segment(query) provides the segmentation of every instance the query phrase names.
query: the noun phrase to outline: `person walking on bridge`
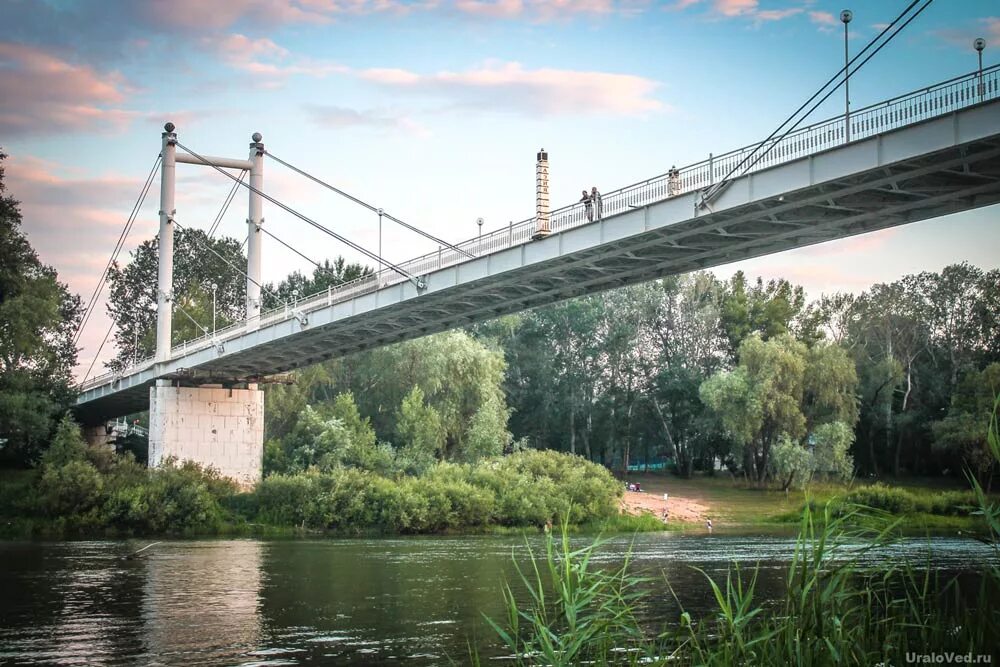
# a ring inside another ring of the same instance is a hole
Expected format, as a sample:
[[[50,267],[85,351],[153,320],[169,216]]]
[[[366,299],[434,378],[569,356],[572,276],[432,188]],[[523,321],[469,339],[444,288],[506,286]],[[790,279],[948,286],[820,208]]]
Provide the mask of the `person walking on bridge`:
[[[580,202],[584,203],[585,209],[585,214],[588,222],[593,222],[593,201],[590,194],[584,189],[582,192],[582,197]]]

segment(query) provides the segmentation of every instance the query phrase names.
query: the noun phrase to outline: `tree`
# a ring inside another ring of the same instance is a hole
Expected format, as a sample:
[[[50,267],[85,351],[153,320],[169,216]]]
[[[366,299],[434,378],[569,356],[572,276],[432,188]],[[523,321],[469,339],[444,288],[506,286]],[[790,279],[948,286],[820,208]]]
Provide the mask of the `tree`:
[[[786,334],[765,342],[757,335],[751,335],[740,345],[738,366],[733,370],[720,372],[708,379],[700,388],[701,398],[719,417],[743,462],[744,474],[759,484],[777,472],[770,458],[775,447],[785,439],[805,448],[811,435],[829,440],[832,436],[819,428],[824,424],[845,423],[851,429],[857,414],[853,399],[857,381],[846,355],[832,347],[811,350]],[[801,471],[803,455],[782,451],[779,474],[786,476],[782,483],[786,488]],[[817,386],[821,381],[832,386],[821,389]]]
[[[743,340],[755,332],[764,340],[784,334],[800,333],[800,319],[804,312],[806,302],[803,288],[792,284],[784,279],[772,280],[765,284],[759,277],[754,284],[749,284],[742,271],[738,271],[730,280],[723,291],[720,316],[722,329],[729,342],[730,353],[734,358]],[[813,331],[802,331],[803,337],[811,340],[817,336]]]
[[[658,354],[646,369],[650,373],[647,395],[660,425],[678,474],[684,477],[692,476],[696,457],[706,455],[717,434],[717,423],[704,403],[698,398],[698,389],[702,382],[720,367],[726,358],[726,341],[721,332],[719,298],[722,287],[708,271],[693,274],[664,278],[661,283],[663,297],[653,327],[653,334],[658,344]]]
[[[402,448],[400,454],[401,459],[405,462],[405,471],[415,475],[428,469],[435,461],[440,459],[443,453],[446,434],[440,416],[435,408],[425,403],[423,393],[419,386],[414,386],[410,392],[402,401],[396,420],[396,428]]]
[[[201,230],[184,228],[175,230],[172,295],[172,345],[201,336],[212,327],[213,306],[211,285],[216,283],[215,298],[216,327],[220,328],[245,317],[246,277],[239,271],[246,271],[246,259],[238,240],[227,237],[211,238]],[[112,266],[108,275],[109,289],[108,312],[114,323],[114,336],[117,352],[108,367],[119,370],[152,355],[155,350],[158,278],[158,237],[144,242],[133,252],[131,262],[124,267]]]
[[[350,282],[362,277],[374,275],[371,268],[358,263],[347,263],[343,256],[338,256],[333,262],[326,260],[320,265],[313,269],[311,277],[296,270],[276,285],[268,283],[262,291],[263,309],[267,310],[279,307],[283,304],[308,297],[333,287]]]
[[[0,151],[0,460],[23,465],[35,460],[46,445],[59,417],[70,403],[70,383],[77,352],[73,339],[82,315],[81,300],[60,282],[54,268],[42,264],[21,229],[22,218],[18,201],[5,194],[2,161],[7,156]]]
[[[933,424],[934,443],[935,449],[957,455],[989,491],[990,483],[996,463],[989,448],[987,437],[988,426],[1000,393],[1000,363],[992,363],[981,371],[969,371],[963,376],[952,398],[951,405],[945,418]]]

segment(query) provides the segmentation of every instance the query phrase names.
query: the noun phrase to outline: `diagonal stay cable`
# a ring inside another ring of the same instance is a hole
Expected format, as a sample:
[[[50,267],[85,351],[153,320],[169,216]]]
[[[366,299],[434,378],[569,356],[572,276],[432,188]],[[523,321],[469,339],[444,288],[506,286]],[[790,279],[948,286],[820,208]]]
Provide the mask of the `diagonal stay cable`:
[[[382,216],[443,246],[461,253],[470,258],[475,258],[473,254],[461,248],[439,238],[397,218],[386,212],[352,195],[281,159],[269,151],[264,152],[272,159],[302,176],[348,199],[369,210]]]
[[[411,282],[419,289],[423,289],[426,285],[422,280],[408,272],[399,266],[382,258],[361,246],[290,207],[248,183],[242,182],[242,186],[317,229],[327,234],[369,258],[386,266],[397,272]],[[185,146],[178,141],[176,145],[204,164],[213,168],[232,180],[238,179],[234,176]]]
[[[214,220],[212,225],[207,233],[209,237],[212,237],[217,229],[233,200],[241,182],[247,174],[247,170],[242,170],[240,174],[239,179],[232,187],[222,207]]]
[[[78,343],[87,324],[96,307],[97,301],[106,283],[108,272],[121,251],[151,186],[161,159],[158,155],[127,220],[105,267],[88,303],[80,323],[74,335],[73,345]]]
[[[112,332],[114,327],[114,322],[112,322],[103,340],[91,362],[86,373],[80,383],[82,385],[87,381],[101,352]]]
[[[277,293],[252,278],[244,271],[235,265],[210,246],[202,243],[199,239],[192,237],[203,249],[214,255],[232,269],[244,277],[252,283],[266,292],[276,297],[281,302],[286,304]],[[182,230],[187,229],[175,220],[177,218],[172,218],[176,226]]]
[[[784,127],[793,120],[829,86],[835,81],[841,79],[839,83],[820,102],[824,101],[844,83],[841,77],[846,71],[848,78],[852,72],[848,69],[871,48],[907,14],[918,4],[921,0],[912,0],[905,9],[859,52],[834,74],[808,99],[794,112],[779,125],[774,131],[728,172],[724,178],[710,188],[706,193],[706,199],[710,199],[728,184],[729,179],[749,160],[770,141],[781,132]],[[817,104],[791,127],[790,131],[799,125],[818,105]],[[902,26],[900,30],[928,6],[924,5],[921,9]],[[887,41],[878,47],[876,53],[897,34],[898,29]],[[864,62],[868,62],[870,55]],[[788,134],[786,131],[782,138]]]
[[[748,170],[752,168],[803,122],[803,120],[807,117],[840,88],[844,83],[842,79],[839,84],[829,91],[819,100],[812,107],[800,120],[786,130],[778,140],[772,143],[745,169]],[[848,78],[858,71],[896,36],[911,22],[916,19],[934,0],[926,0],[926,2],[880,45],[852,70],[848,74]]]
[[[334,271],[327,269],[322,265],[309,257],[274,234],[262,227],[260,231],[271,237],[280,244],[303,259],[314,265],[321,270],[326,270],[333,275]]]

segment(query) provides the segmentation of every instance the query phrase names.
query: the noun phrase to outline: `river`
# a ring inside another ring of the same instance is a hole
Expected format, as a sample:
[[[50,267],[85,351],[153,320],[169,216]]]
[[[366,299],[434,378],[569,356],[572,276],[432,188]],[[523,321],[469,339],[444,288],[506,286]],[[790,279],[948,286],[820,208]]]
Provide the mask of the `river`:
[[[504,654],[481,615],[502,618],[501,583],[515,576],[511,555],[524,562],[528,551],[523,537],[464,536],[321,540],[195,540],[162,542],[130,560],[122,558],[150,542],[132,541],[0,542],[0,664],[288,665],[299,664],[370,665],[443,665],[468,663],[470,642],[484,659]],[[662,581],[665,576],[682,604],[696,617],[711,607],[710,591],[695,567],[723,577],[731,561],[760,566],[759,595],[778,596],[795,540],[786,536],[649,534],[615,538],[602,548],[599,562],[618,563],[630,546],[636,569],[657,579],[640,614],[652,624],[677,620],[678,604]],[[905,559],[951,572],[993,557],[990,549],[969,538],[909,539],[864,555],[873,568]],[[528,540],[537,549],[543,542],[533,535]]]

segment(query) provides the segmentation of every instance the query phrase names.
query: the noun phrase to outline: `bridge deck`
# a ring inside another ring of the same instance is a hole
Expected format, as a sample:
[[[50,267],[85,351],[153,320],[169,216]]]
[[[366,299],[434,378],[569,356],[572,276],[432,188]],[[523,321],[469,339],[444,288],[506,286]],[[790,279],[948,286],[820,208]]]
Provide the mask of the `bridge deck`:
[[[553,236],[531,242],[532,220],[462,244],[475,258],[438,252],[409,262],[403,267],[426,280],[422,292],[396,274],[384,273],[299,302],[305,325],[286,309],[263,315],[259,330],[246,333],[243,323],[173,349],[171,360],[159,364],[148,359],[121,377],[106,375],[87,383],[77,401],[80,418],[92,422],[147,408],[148,388],[156,379],[192,371],[208,376],[250,376],[270,374],[581,295],[966,210],[1000,202],[1000,68],[990,68],[981,89],[967,77],[861,110],[852,117],[852,143],[843,144],[843,119],[820,123],[788,137],[751,173],[735,179],[707,209],[697,207],[701,189],[722,178],[749,150],[743,149],[681,170],[678,195],[664,175],[604,196],[604,219],[588,223],[582,207],[569,207],[553,212]]]

